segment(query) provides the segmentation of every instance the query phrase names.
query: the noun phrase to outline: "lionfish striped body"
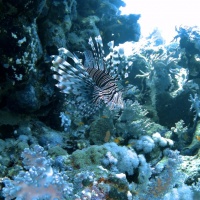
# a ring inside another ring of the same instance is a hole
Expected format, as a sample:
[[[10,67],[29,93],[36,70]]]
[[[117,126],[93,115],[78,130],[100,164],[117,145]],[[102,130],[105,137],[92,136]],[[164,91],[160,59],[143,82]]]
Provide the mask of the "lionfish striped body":
[[[92,114],[101,107],[105,103],[111,110],[115,107],[123,107],[122,92],[118,88],[117,81],[117,77],[112,77],[106,67],[107,63],[104,59],[104,54],[102,41],[100,36],[96,37],[95,36],[96,46],[93,42],[92,38],[89,39],[89,43],[93,51],[84,51],[85,60],[84,65],[82,63],[76,56],[66,49],[62,48],[58,49],[60,55],[56,56],[52,56],[53,60],[52,59],[53,66],[52,68],[55,73],[52,77],[59,82],[55,85],[64,93],[69,94],[74,94],[76,103],[82,111],[89,109],[88,115]],[[72,59],[74,66],[73,66],[68,62],[68,58]],[[91,111],[91,105],[93,109]]]

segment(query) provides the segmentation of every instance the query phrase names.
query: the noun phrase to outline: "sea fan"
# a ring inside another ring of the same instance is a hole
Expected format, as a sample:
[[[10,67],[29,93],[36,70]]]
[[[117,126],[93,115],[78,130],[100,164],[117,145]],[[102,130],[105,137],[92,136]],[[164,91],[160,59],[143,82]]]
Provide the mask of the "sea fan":
[[[72,53],[68,50],[64,48],[58,49],[60,55],[52,56],[53,60],[52,61],[53,65],[52,70],[55,72],[53,76],[59,83],[55,85],[64,93],[67,94],[73,94],[75,103],[78,107],[80,111],[83,111],[85,115],[89,115],[93,113],[104,105],[106,105],[111,109],[118,107],[123,107],[122,92],[119,90],[117,82],[117,74],[114,78],[109,72],[107,66],[111,66],[111,64],[107,62],[104,56],[103,45],[102,40],[100,36],[94,38],[96,42],[95,44],[91,38],[89,39],[89,43],[91,47],[92,51],[87,50],[83,53],[85,58],[84,65],[81,61],[76,55]],[[69,58],[74,63],[72,67]]]

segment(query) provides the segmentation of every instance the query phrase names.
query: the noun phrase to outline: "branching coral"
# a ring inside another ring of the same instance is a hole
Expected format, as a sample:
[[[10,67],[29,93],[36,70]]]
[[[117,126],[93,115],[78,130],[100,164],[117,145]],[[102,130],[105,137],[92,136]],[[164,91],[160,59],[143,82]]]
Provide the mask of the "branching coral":
[[[190,107],[191,111],[193,108],[195,112],[195,116],[194,120],[196,120],[198,116],[199,118],[200,116],[200,100],[197,94],[196,95],[195,93],[193,98],[191,94],[189,100],[192,104],[191,105],[191,109]]]
[[[10,200],[14,198],[27,200],[32,199],[44,199],[48,200],[59,199],[68,199],[72,193],[73,188],[72,184],[67,182],[68,178],[64,172],[59,173],[52,167],[52,163],[51,159],[47,156],[47,152],[39,145],[35,145],[33,149],[25,149],[22,154],[23,162],[25,170],[20,172],[17,176],[14,177],[14,180],[11,180],[5,177],[3,181],[5,185],[3,189],[3,195],[5,198],[5,200]]]

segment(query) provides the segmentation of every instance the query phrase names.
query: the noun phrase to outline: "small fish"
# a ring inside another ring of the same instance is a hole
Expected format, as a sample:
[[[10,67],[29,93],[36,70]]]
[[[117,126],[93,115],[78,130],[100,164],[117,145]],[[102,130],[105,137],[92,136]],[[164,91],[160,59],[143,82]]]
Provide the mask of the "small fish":
[[[107,130],[104,138],[104,142],[109,142],[111,135],[110,131],[108,129],[108,132]]]
[[[121,137],[116,137],[114,140],[115,143],[118,144],[124,141],[125,140]]]
[[[129,83],[128,79],[125,83],[125,84],[129,84]]]
[[[82,121],[78,123],[78,126],[83,126],[84,125],[84,121],[83,123]]]
[[[117,23],[121,25],[122,25],[122,22],[119,20],[117,20]]]
[[[200,140],[200,136],[196,136],[196,138],[199,142]]]
[[[106,119],[109,117],[104,115],[102,116],[101,117],[101,118]]]

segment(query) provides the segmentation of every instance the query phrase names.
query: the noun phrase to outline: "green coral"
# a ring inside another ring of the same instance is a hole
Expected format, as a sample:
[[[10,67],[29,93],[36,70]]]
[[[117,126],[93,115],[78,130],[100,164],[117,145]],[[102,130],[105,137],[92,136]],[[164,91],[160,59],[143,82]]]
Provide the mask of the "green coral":
[[[95,145],[88,148],[82,150],[78,150],[73,153],[71,157],[72,163],[74,167],[79,169],[80,168],[84,168],[88,166],[92,166],[101,165],[101,160],[105,155],[108,150],[104,147],[102,149],[102,146],[97,146]]]
[[[89,133],[90,139],[94,144],[102,144],[106,142],[110,139],[111,133],[114,127],[113,125],[113,121],[105,116],[102,116],[96,120],[91,124],[91,128]]]

